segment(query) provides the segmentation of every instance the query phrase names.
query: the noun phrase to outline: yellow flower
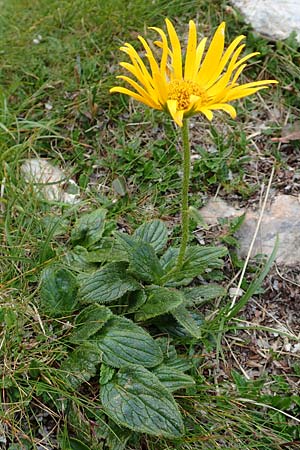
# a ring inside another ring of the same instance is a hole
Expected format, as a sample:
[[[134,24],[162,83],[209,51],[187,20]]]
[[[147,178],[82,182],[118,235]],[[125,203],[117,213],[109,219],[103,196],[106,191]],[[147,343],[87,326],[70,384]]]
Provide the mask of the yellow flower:
[[[130,57],[131,63],[121,61],[120,65],[133,75],[135,79],[122,75],[116,77],[124,80],[132,86],[133,90],[119,86],[113,87],[110,92],[118,92],[128,95],[152,108],[168,112],[176,123],[181,127],[183,119],[198,113],[204,114],[208,119],[212,121],[214,110],[225,110],[232,118],[236,118],[236,109],[227,102],[253,94],[273,83],[278,83],[274,80],[268,80],[256,81],[244,84],[238,84],[237,80],[246,66],[246,61],[259,52],[251,53],[239,59],[241,53],[245,46],[244,44],[240,45],[245,36],[241,35],[234,39],[225,52],[224,49],[225,22],[221,23],[214,35],[205,55],[206,38],[202,39],[198,44],[196,26],[193,20],[189,21],[189,30],[188,41],[185,55],[184,66],[181,45],[177,34],[170,20],[166,19],[168,37],[162,29],[155,27],[150,27],[160,35],[161,40],[153,42],[161,51],[160,61],[157,60],[150,46],[143,37],[139,36],[139,40],[144,47],[146,64],[131,44],[126,43],[120,49]]]

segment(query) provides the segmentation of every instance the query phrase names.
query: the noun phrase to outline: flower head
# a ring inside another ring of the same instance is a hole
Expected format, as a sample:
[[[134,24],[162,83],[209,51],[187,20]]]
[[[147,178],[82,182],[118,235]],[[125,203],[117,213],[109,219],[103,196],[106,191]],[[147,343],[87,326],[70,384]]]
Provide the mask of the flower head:
[[[131,63],[125,62],[120,63],[135,79],[122,75],[117,77],[127,82],[134,90],[119,86],[113,87],[109,92],[118,92],[128,95],[152,108],[168,112],[176,123],[181,127],[183,118],[199,113],[203,114],[212,121],[214,110],[225,110],[232,118],[236,118],[236,110],[229,102],[252,94],[278,81],[272,80],[256,81],[244,84],[239,84],[238,79],[245,67],[247,60],[258,53],[251,53],[239,59],[241,53],[246,45],[240,43],[246,37],[242,35],[235,38],[224,52],[225,23],[220,23],[205,54],[206,38],[203,38],[198,44],[196,26],[193,20],[189,21],[189,30],[188,41],[184,59],[178,36],[170,20],[166,19],[167,35],[162,29],[155,27],[150,28],[159,34],[161,40],[153,42],[162,52],[158,62],[150,46],[142,36],[138,37],[145,51],[145,63],[131,44],[126,43],[120,49],[129,56]]]

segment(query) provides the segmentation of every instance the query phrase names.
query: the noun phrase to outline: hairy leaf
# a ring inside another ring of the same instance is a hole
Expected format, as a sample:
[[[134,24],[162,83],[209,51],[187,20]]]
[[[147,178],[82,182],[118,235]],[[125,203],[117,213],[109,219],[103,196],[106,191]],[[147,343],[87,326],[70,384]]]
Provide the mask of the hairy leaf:
[[[134,232],[133,237],[138,240],[141,240],[150,244],[154,248],[155,252],[158,252],[164,248],[167,242],[168,238],[168,233],[167,228],[164,223],[160,220],[154,220],[143,224]]]
[[[97,245],[93,246],[93,250],[89,251],[87,258],[89,262],[98,263],[109,262],[113,262],[128,261],[128,257],[126,252],[123,247],[118,240],[113,237],[103,237]]]
[[[106,443],[105,449],[110,450],[126,450],[127,446],[127,441],[134,433],[133,431],[121,426],[117,425],[113,420],[109,419],[107,421],[107,416],[103,414],[103,419],[98,419],[93,429],[93,433],[97,439],[102,441],[104,438]]]
[[[85,343],[71,352],[67,359],[63,361],[60,370],[64,377],[74,390],[78,388],[83,382],[87,381],[96,374],[96,369],[97,365],[101,362],[102,353],[99,348],[91,343]]]
[[[215,247],[209,246],[204,247],[198,246],[192,246],[187,248],[184,261],[181,269],[170,273],[166,281],[169,286],[189,285],[193,278],[202,274],[208,269],[212,269],[221,268],[223,265],[223,260],[219,258],[223,258],[227,253],[227,249],[224,247]],[[178,249],[169,249],[163,256],[161,261],[165,271],[171,271],[176,265],[178,253]]]
[[[63,262],[71,268],[73,269],[71,270],[77,270],[79,271],[91,269],[95,266],[89,260],[89,254],[88,250],[84,247],[77,245],[79,246],[76,246],[71,250],[66,253],[62,259]]]
[[[164,270],[167,272],[174,268],[176,266],[177,258],[179,253],[179,249],[174,247],[172,247],[170,246],[162,256],[161,255],[160,262]]]
[[[155,375],[139,365],[133,365],[120,369],[119,373],[108,383],[101,390],[101,399],[104,409],[109,416],[118,423],[131,429],[138,432],[159,436],[170,437],[179,437],[183,432],[183,424],[181,416],[177,406],[172,396]]]
[[[144,288],[143,290],[135,291],[130,294],[129,300],[129,304],[127,310],[128,313],[132,313],[136,311],[146,302],[147,298]]]
[[[123,234],[119,233],[118,235],[120,240],[122,240],[124,246],[127,250],[129,264],[128,271],[139,279],[149,283],[159,284],[159,280],[163,275],[163,270],[158,258],[153,247],[149,243],[138,240],[128,235]]]
[[[194,385],[195,383],[194,379],[190,376],[175,368],[163,364],[153,369],[153,373],[157,376],[160,381],[169,391],[173,392],[180,389],[189,387]]]
[[[93,273],[84,275],[80,277],[80,282],[79,295],[83,302],[92,303],[109,303],[123,296],[126,292],[130,291],[139,290],[140,286],[138,282],[126,272],[126,264],[122,263],[112,263],[107,265],[103,268]]]
[[[71,342],[76,343],[81,343],[100,330],[107,321],[112,315],[110,309],[104,306],[96,304],[92,304],[82,310],[76,318],[75,323],[75,327],[70,338]]]
[[[191,311],[187,310],[182,304],[178,308],[174,309],[171,313],[173,316],[186,331],[192,336],[196,338],[200,338],[202,334],[201,330]]]
[[[133,250],[129,255],[129,264],[128,271],[130,272],[138,278],[146,282],[151,283],[158,283],[160,279],[163,275],[163,270],[160,264],[159,260],[150,244],[142,242],[139,242]]]
[[[171,336],[185,340],[187,339],[190,340],[193,336],[180,322],[176,320],[175,315],[179,315],[178,310],[182,308],[182,306],[185,311],[185,313],[188,312],[188,316],[193,322],[191,326],[193,327],[195,331],[200,329],[203,323],[203,319],[198,312],[194,311],[187,311],[181,304],[178,309],[174,310],[174,315],[173,312],[167,314],[156,319],[156,324],[162,332],[167,333]]]
[[[188,355],[182,356],[178,356],[175,346],[170,343],[170,337],[162,337],[155,340],[159,345],[163,353],[164,358],[162,365],[166,366],[170,368],[173,368],[181,372],[184,372],[191,369],[192,365],[187,356]],[[179,325],[172,316],[169,316],[173,323],[179,327]]]
[[[77,284],[76,277],[68,270],[62,267],[56,266],[52,266],[43,270],[41,277],[40,291],[41,307],[46,313],[55,317],[61,315],[67,314],[73,311],[77,304]]]
[[[94,338],[99,348],[103,353],[103,362],[114,367],[121,367],[128,364],[139,364],[145,367],[154,367],[162,362],[163,356],[160,347],[152,337],[141,327],[133,323],[131,320],[115,316],[109,320],[99,333]]]
[[[135,315],[135,320],[140,321],[146,320],[153,317],[164,314],[172,310],[178,306],[184,301],[184,297],[181,292],[174,289],[170,289],[163,287],[155,286],[151,286],[145,290],[147,296],[147,300],[140,308]]]
[[[100,374],[99,381],[100,385],[104,385],[112,379],[115,373],[115,369],[102,363],[100,369]]]
[[[224,247],[208,247],[192,246],[187,249],[185,257],[183,266],[181,270],[181,276],[184,278],[189,277],[193,277],[197,276],[201,274],[207,269],[217,268],[221,268],[224,264],[222,259],[219,259],[227,255],[227,249]]]
[[[104,229],[106,210],[102,208],[100,208],[90,213],[85,214],[78,219],[71,233],[71,241],[75,244],[79,244],[86,247],[89,247],[94,244],[101,239]]]
[[[192,288],[186,288],[183,292],[187,302],[186,304],[191,306],[194,305],[198,305],[206,302],[216,298],[224,296],[226,293],[226,289],[220,285],[211,283],[206,285],[197,286]]]

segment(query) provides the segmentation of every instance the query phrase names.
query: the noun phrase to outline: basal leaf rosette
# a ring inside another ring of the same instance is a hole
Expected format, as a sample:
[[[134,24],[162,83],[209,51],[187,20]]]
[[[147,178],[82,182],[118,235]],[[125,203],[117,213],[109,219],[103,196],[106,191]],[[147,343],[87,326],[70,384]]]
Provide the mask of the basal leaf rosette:
[[[206,52],[207,37],[198,42],[195,22],[191,20],[189,24],[189,30],[187,46],[184,54],[176,31],[170,20],[166,19],[167,34],[161,29],[157,27],[149,27],[160,35],[161,40],[149,44],[142,36],[138,36],[145,53],[143,59],[131,44],[126,43],[120,49],[129,56],[131,63],[121,61],[120,65],[134,77],[119,74],[118,78],[128,83],[132,89],[119,86],[113,87],[110,92],[118,92],[128,95],[154,109],[166,111],[179,126],[183,127],[183,119],[199,113],[204,114],[208,120],[212,120],[214,110],[222,110],[228,113],[232,118],[236,118],[236,109],[228,102],[251,95],[273,83],[278,83],[274,80],[259,80],[239,85],[238,79],[247,65],[247,61],[259,52],[254,52],[239,58],[246,44],[241,44],[245,36],[241,35],[235,38],[225,51],[225,22],[221,23],[217,29]],[[161,49],[160,60],[156,58],[156,52],[153,47]]]

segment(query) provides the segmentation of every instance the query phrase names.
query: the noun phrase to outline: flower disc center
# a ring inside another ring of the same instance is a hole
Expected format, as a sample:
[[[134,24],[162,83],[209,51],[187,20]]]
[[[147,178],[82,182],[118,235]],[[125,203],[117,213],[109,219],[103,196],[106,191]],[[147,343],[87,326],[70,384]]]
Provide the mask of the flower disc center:
[[[193,81],[189,80],[172,80],[169,85],[168,96],[168,100],[177,100],[177,110],[185,110],[189,108],[191,103],[190,99],[191,95],[199,97],[199,100],[204,97],[205,97],[205,93],[198,84]]]

